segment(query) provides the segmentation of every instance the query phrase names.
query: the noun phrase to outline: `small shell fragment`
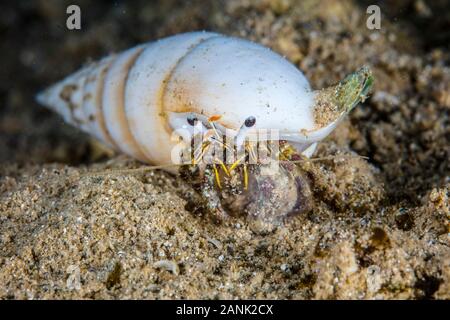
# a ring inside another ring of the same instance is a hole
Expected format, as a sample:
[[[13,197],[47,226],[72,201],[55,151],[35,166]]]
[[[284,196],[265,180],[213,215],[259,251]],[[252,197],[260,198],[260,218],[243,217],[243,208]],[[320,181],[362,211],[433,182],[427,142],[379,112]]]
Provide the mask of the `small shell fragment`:
[[[173,261],[169,260],[161,260],[156,262],[155,262],[153,266],[158,269],[163,269],[172,272],[174,275],[178,275],[179,273],[179,267],[177,263]]]

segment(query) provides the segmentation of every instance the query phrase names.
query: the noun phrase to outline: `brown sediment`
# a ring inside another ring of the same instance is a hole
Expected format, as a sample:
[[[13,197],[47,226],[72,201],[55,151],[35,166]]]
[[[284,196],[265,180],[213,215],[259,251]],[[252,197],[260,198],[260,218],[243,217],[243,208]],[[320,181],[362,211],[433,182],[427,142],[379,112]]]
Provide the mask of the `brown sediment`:
[[[315,105],[313,111],[315,127],[317,129],[322,128],[329,124],[338,118],[342,114],[342,110],[335,104],[333,103],[334,99],[335,91],[335,87],[323,89],[313,92],[315,93],[314,100]]]

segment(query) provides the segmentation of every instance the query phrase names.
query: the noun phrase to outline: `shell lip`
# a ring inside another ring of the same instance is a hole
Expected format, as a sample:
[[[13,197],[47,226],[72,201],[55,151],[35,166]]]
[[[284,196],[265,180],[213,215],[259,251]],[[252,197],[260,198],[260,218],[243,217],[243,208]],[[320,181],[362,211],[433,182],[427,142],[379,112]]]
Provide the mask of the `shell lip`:
[[[321,128],[313,130],[305,130],[305,129],[294,132],[283,131],[279,133],[281,139],[289,141],[302,144],[311,144],[320,141],[333,131],[341,121],[345,117],[346,113],[342,113],[339,117],[327,125]]]
[[[175,131],[179,132],[183,130],[191,133],[186,134],[193,136],[194,129],[206,131],[211,129],[213,124],[215,130],[219,133],[234,136],[239,133],[239,129],[237,125],[231,128],[228,124],[224,124],[219,120],[211,122],[211,117],[206,116],[208,115],[189,112],[180,113],[176,112],[168,112],[168,118],[170,127]],[[256,128],[249,128],[246,135],[251,136],[260,131],[267,132],[268,140],[285,140],[304,145],[309,145],[321,140],[334,130],[334,129],[346,114],[347,113],[342,113],[337,119],[326,126],[318,129],[314,129],[310,130],[306,129],[302,129],[294,131],[272,129]],[[198,121],[196,126],[193,126],[193,120]]]

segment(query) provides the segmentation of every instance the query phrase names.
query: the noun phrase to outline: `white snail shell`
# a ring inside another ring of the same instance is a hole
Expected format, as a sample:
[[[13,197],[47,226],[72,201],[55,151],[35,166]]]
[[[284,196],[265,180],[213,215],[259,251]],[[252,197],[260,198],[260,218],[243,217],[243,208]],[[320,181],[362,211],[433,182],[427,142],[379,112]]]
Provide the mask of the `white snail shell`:
[[[66,121],[93,135],[101,141],[142,161],[158,165],[171,163],[171,151],[178,141],[171,141],[172,132],[181,127],[188,127],[187,118],[194,113],[202,121],[216,114],[222,116],[217,122],[218,127],[238,130],[250,115],[256,118],[255,128],[276,129],[280,131],[280,138],[290,141],[301,151],[308,155],[312,153],[316,142],[321,140],[332,131],[341,118],[321,127],[315,123],[313,114],[314,94],[302,72],[284,58],[263,46],[241,39],[208,32],[191,32],[170,37],[138,46],[118,54],[112,55],[85,67],[38,95],[37,100],[62,115]]]

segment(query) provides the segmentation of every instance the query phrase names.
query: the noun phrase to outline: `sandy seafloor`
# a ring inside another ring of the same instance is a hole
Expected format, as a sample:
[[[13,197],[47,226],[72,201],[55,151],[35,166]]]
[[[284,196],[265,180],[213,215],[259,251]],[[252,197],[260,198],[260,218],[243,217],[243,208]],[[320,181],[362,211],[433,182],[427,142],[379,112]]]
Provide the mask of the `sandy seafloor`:
[[[236,1],[143,1],[123,2],[78,1],[82,11],[82,31],[65,30],[66,6],[74,1],[2,1],[0,15],[0,299],[231,298],[312,299],[450,299],[449,203],[450,111],[449,31],[450,10],[446,1],[396,1],[388,6],[380,3],[383,16],[381,30],[366,29],[366,1],[294,1],[286,0]],[[376,80],[374,94],[345,121],[320,146],[315,156],[344,155],[367,156],[305,163],[304,168],[313,182],[314,208],[310,213],[291,218],[284,226],[273,226],[242,218],[232,218],[219,225],[188,210],[190,184],[162,171],[94,177],[85,173],[99,170],[140,167],[139,163],[124,156],[105,152],[86,135],[67,125],[60,118],[36,104],[33,98],[36,92],[72,72],[86,62],[140,43],[177,33],[205,29],[243,37],[265,44],[285,56],[305,73],[314,88],[326,87],[365,64],[372,66]]]

